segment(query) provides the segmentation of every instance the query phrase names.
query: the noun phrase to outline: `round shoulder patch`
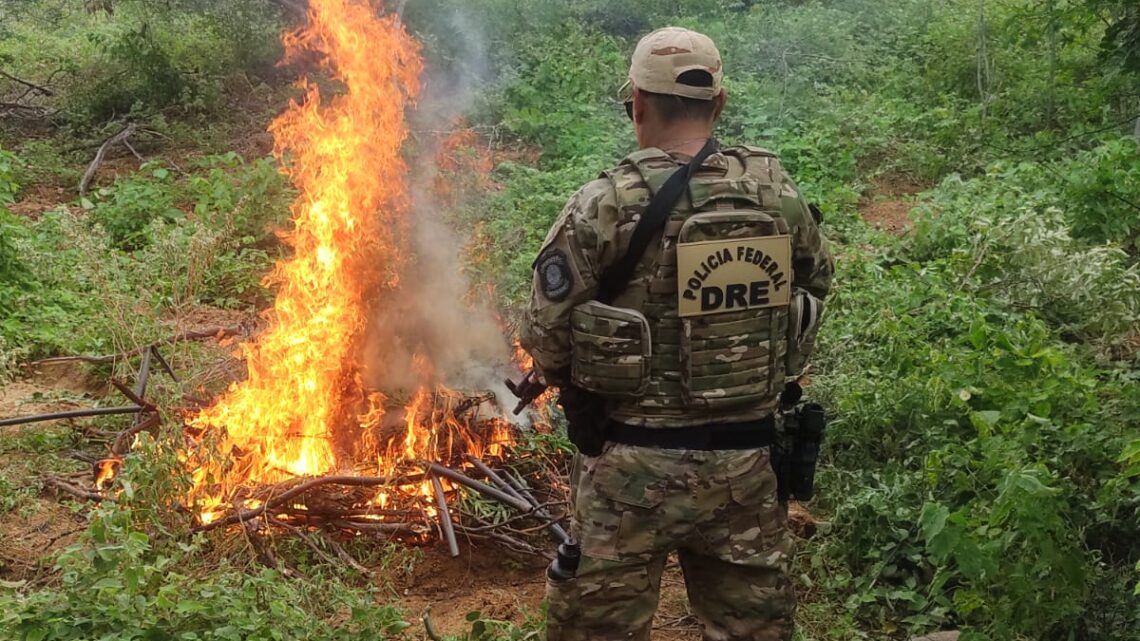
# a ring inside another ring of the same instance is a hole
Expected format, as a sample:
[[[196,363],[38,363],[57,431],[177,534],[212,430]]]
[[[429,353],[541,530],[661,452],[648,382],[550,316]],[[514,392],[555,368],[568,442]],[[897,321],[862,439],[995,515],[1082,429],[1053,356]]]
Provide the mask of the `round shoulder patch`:
[[[551,248],[541,253],[535,266],[543,295],[552,302],[559,302],[565,299],[573,288],[573,278],[564,252],[558,249]]]

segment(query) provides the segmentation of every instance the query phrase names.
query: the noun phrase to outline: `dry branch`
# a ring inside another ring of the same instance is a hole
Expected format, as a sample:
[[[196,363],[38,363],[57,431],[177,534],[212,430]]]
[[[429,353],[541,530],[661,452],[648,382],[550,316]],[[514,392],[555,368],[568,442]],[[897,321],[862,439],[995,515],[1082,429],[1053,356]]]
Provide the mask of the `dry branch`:
[[[239,334],[242,332],[241,328],[220,328],[191,332],[183,332],[138,348],[114,354],[99,356],[92,356],[80,355],[53,357],[32,362],[28,364],[29,367],[74,362],[84,362],[94,364],[104,364],[137,356],[151,349],[179,342],[217,338],[222,338]],[[170,365],[164,365],[164,369],[168,369]]]
[[[45,486],[49,486],[70,495],[81,499],[95,501],[113,500],[99,493],[76,486],[56,477],[44,477],[42,480]]]
[[[531,505],[535,516],[545,521],[552,534],[561,542],[569,541],[569,535],[556,519],[550,515],[526,489],[525,484],[507,474],[505,479],[475,456],[467,455],[466,459],[488,478],[506,492],[519,499],[524,500]]]
[[[135,423],[127,429],[119,433],[112,442],[111,449],[112,454],[119,456],[123,456],[129,451],[134,437],[141,432],[157,428],[161,421],[160,415],[156,413],[152,413],[148,418],[140,422]]]
[[[259,516],[269,509],[277,507],[304,493],[321,486],[331,484],[353,486],[377,486],[389,484],[392,480],[387,477],[335,476],[326,476],[306,481],[266,501],[258,507],[246,510],[241,510],[221,519],[194,527],[191,532],[203,532],[220,527],[250,520]]]
[[[431,463],[427,465],[430,472],[476,491],[524,513],[531,512],[533,508],[527,501],[515,497],[498,489],[481,482],[477,481],[451,469],[435,463]]]
[[[450,555],[455,558],[460,554],[454,528],[445,494],[438,476],[431,473],[431,480],[437,504],[439,522],[442,534],[448,546]]]
[[[137,129],[136,123],[128,123],[123,129],[106,140],[99,148],[94,158],[83,175],[79,184],[79,193],[81,197],[85,197],[87,193],[88,188],[104,158],[108,149],[115,144],[126,141]]]
[[[140,410],[154,410],[155,406],[142,398],[133,390],[124,383],[113,377],[112,376],[109,380],[112,385],[132,402],[139,406]]]
[[[53,96],[55,92],[41,85],[22,79],[0,69],[0,76],[19,84],[27,88],[27,91],[21,97],[26,96],[28,92],[34,91],[46,96]]]

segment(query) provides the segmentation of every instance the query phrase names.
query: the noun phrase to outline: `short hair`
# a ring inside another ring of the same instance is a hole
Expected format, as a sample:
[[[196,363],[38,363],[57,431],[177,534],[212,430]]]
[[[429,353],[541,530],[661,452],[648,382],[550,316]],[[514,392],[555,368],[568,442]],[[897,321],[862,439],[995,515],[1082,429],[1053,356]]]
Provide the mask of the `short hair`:
[[[639,90],[645,97],[665,123],[693,120],[706,121],[712,118],[715,114],[716,100],[703,100],[668,94],[662,94]],[[710,72],[693,69],[679,75],[676,81],[682,84],[698,87],[712,87],[714,78]]]

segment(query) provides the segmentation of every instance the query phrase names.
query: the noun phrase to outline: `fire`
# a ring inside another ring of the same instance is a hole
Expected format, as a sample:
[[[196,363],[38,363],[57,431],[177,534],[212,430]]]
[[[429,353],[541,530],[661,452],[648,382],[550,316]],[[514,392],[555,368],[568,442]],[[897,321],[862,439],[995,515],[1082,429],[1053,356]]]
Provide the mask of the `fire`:
[[[433,382],[430,365],[416,366],[420,387],[403,392],[402,435],[386,434],[399,412],[384,411],[393,398],[364,388],[360,358],[370,309],[383,304],[385,293],[397,289],[404,269],[414,260],[406,248],[409,229],[408,170],[400,152],[407,133],[404,111],[417,95],[422,67],[419,44],[405,31],[396,16],[380,17],[367,2],[350,0],[311,0],[308,26],[283,38],[289,57],[315,51],[344,90],[329,98],[314,84],[300,83],[306,95],[271,124],[276,153],[300,194],[292,206],[293,229],[286,238],[294,253],[277,265],[266,281],[278,291],[273,307],[266,313],[267,329],[255,340],[240,346],[248,376],[188,422],[191,433],[216,436],[223,460],[188,455],[194,487],[190,498],[203,522],[214,520],[240,487],[272,484],[295,477],[318,475],[370,461],[379,474],[391,473],[399,463],[436,459],[441,449],[465,439],[469,452],[496,452],[511,438],[505,422],[487,440],[472,433],[454,417],[455,395]],[[389,493],[376,494],[373,505],[386,506]],[[412,491],[431,499],[430,483]]]
[[[99,460],[95,464],[95,473],[94,486],[96,490],[103,490],[107,489],[120,470],[123,462],[121,458],[115,457],[111,457]]]

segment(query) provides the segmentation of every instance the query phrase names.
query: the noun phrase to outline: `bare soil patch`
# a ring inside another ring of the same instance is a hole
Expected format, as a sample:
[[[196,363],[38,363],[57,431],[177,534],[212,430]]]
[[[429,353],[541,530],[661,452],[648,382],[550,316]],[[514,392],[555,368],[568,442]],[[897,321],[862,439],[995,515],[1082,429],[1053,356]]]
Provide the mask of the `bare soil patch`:
[[[38,492],[23,499],[0,519],[0,579],[9,580],[33,579],[39,576],[54,552],[74,542],[86,525],[86,519],[52,494]],[[0,386],[0,418],[5,418],[91,407],[90,395],[103,393],[102,386],[88,376],[82,367],[71,364],[45,368],[30,379]],[[39,487],[35,476],[42,472],[43,459],[53,455],[45,452],[27,452],[5,447],[0,459],[0,476],[12,487],[23,492]],[[30,439],[60,431],[59,423],[35,423],[22,425],[0,427],[0,438],[10,443],[18,439]]]
[[[862,217],[869,225],[900,237],[905,235],[913,228],[909,215],[915,205],[916,195],[928,187],[906,177],[894,176],[885,176],[874,180],[872,194],[859,202],[859,209]]]
[[[470,631],[471,623],[466,620],[467,613],[478,612],[484,618],[521,624],[529,617],[540,616],[545,587],[546,562],[540,559],[513,559],[506,557],[496,548],[484,545],[477,547],[461,544],[461,556],[450,558],[442,546],[434,545],[424,550],[424,558],[417,563],[411,575],[394,581],[394,587],[400,595],[398,605],[404,609],[415,629],[422,629],[421,617],[429,606],[434,630],[441,636],[462,635]],[[663,577],[660,601],[652,638],[659,641],[695,641],[700,639],[699,624],[689,611],[682,574],[676,560],[672,557]]]

